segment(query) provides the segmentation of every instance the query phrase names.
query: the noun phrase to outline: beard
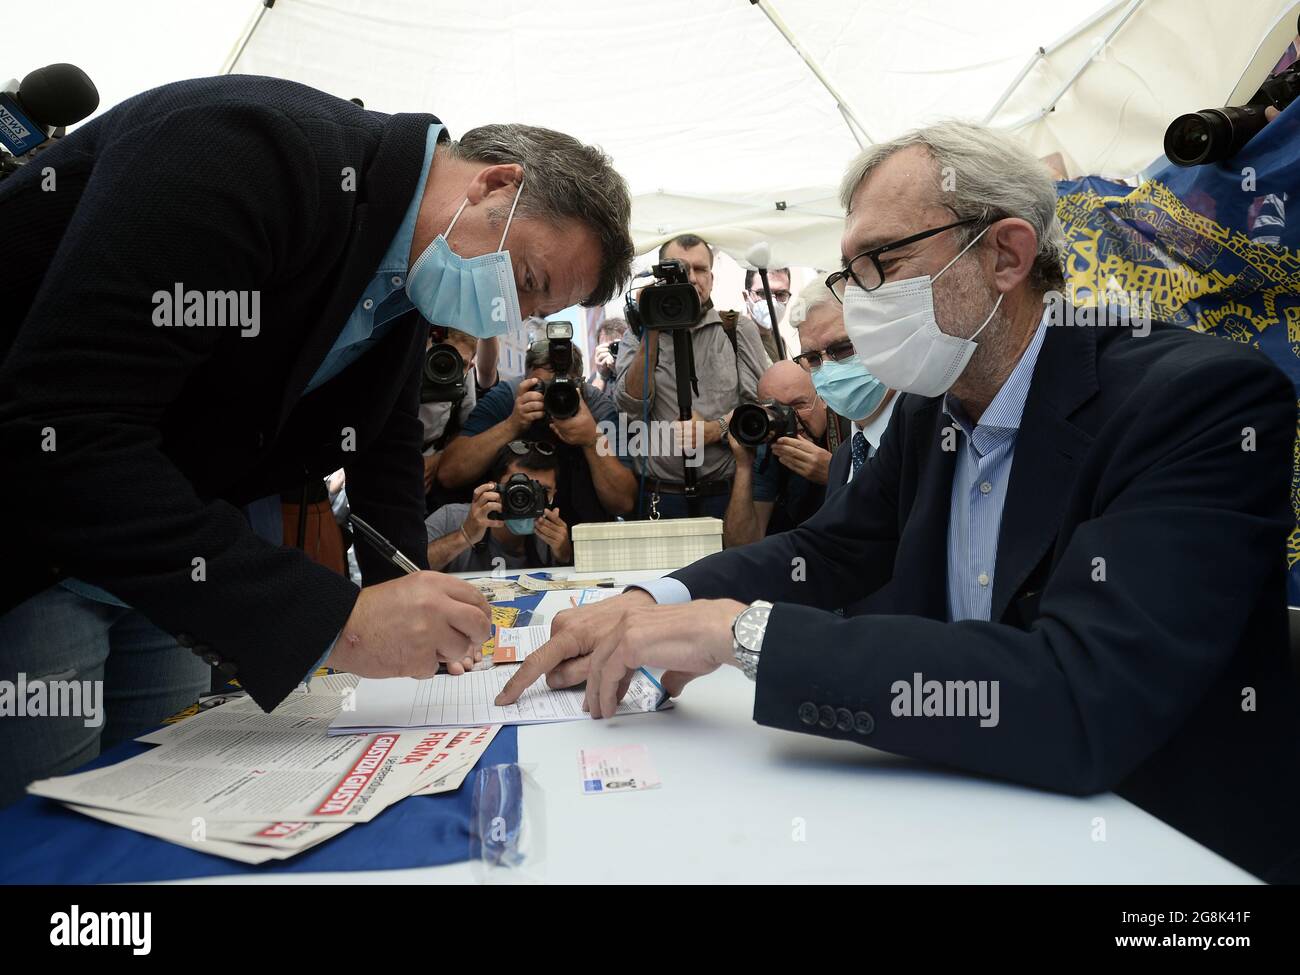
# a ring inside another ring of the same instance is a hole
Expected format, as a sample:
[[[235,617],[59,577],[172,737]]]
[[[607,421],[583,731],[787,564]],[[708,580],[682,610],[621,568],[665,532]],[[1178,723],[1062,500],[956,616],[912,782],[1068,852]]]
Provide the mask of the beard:
[[[933,287],[935,317],[944,333],[970,339],[978,330],[977,348],[967,365],[952,387],[952,392],[961,399],[960,390],[987,388],[990,383],[1000,384],[1006,374],[1004,370],[1008,363],[1013,364],[1017,339],[1009,325],[1009,315],[1005,302],[997,303],[1000,293],[984,275],[978,261],[958,261]],[[992,316],[980,332],[981,326],[991,311]]]

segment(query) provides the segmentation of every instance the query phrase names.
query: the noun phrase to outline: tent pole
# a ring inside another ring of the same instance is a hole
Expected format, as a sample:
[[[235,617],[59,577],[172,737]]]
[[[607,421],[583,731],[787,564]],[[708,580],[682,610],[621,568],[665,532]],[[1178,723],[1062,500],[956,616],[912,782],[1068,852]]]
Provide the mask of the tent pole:
[[[1053,110],[1057,103],[1087,69],[1092,62],[1096,52],[1095,51],[1080,62],[1042,109],[1013,123],[998,127],[1010,130],[1018,129],[1042,119]],[[1144,0],[1130,0],[1128,7],[1116,23],[1107,33],[1101,42],[1100,49],[1104,49],[1125,25],[1142,4]]]
[[[832,97],[859,147],[863,147],[865,142],[874,141],[851,107],[826,76],[819,66],[797,41],[776,12],[763,0],[750,0],[751,5],[759,8],[804,62],[811,72]]]
[[[220,73],[224,75],[232,73],[235,66],[261,22],[266,12],[274,6],[276,0],[261,0],[261,5],[252,23],[247,29],[238,44],[237,48],[227,60]]]
[[[1054,52],[1078,34],[1107,17],[1116,9],[1131,0],[1114,0],[1109,4],[1098,11],[1047,46],[1041,45],[982,120],[988,126],[997,113],[1015,92],[1024,79],[1036,64],[1049,54]]]

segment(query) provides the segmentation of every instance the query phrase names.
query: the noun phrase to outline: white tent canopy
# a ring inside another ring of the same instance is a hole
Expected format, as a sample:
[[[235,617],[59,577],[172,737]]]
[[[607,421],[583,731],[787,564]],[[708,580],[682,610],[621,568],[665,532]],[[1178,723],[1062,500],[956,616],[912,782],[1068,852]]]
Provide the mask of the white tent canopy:
[[[772,242],[774,263],[824,267],[838,264],[840,174],[859,146],[943,117],[985,119],[1013,128],[1041,154],[1060,153],[1071,173],[1135,174],[1159,153],[1164,127],[1177,114],[1250,95],[1294,31],[1294,0],[1083,0],[1069,5],[1022,0],[662,0],[652,5],[573,0],[484,4],[479,0],[278,0],[269,10],[253,0],[198,5],[139,0],[49,0],[34,11],[20,6],[6,16],[13,49],[37,60],[7,69],[17,76],[49,60],[79,63],[100,86],[105,106],[164,81],[231,70],[292,78],[383,111],[433,111],[456,133],[489,121],[522,121],[564,130],[609,152],[634,193],[634,231],[641,251],[681,231],[699,232],[738,259],[758,240]],[[137,41],[124,53],[124,27]]]

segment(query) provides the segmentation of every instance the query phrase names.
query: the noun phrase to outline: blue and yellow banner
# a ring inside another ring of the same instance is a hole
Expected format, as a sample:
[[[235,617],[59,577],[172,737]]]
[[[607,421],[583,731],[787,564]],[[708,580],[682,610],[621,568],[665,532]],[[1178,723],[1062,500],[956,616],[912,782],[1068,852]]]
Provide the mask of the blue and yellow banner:
[[[1287,205],[1300,205],[1289,197],[1300,184],[1300,104],[1298,100],[1255,136],[1237,156],[1223,163],[1182,169],[1160,159],[1137,187],[1094,177],[1059,182],[1058,212],[1067,238],[1066,293],[1093,296],[1116,294],[1149,302],[1151,317],[1254,347],[1268,355],[1297,385],[1297,406],[1300,411],[1300,214],[1288,221]],[[1298,522],[1288,544],[1289,602],[1300,606],[1300,435],[1292,462],[1292,503]]]

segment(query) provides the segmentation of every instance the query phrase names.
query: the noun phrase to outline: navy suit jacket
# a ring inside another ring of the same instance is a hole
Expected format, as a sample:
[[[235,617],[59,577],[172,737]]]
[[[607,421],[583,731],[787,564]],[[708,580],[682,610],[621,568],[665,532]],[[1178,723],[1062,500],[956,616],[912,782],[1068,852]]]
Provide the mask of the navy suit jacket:
[[[428,326],[410,311],[354,364],[304,398],[302,394],[378,267],[417,189],[432,115],[384,115],[288,81],[237,75],[170,84],[129,99],[76,131],[0,185],[0,222],[9,241],[0,291],[0,457],[0,509],[8,514],[7,550],[0,566],[0,612],[68,575],[104,587],[242,683],[264,708],[282,700],[328,647],[351,612],[359,591],[348,579],[252,534],[237,506],[346,467],[350,505],[419,565],[426,566],[418,366]],[[180,284],[187,290],[260,292],[260,332],[247,337],[230,327],[156,327],[152,295]],[[397,571],[359,545],[366,582],[394,577]],[[41,190],[46,168],[55,173],[56,191]]]
[[[828,496],[846,486],[848,476],[852,461],[852,445],[851,438],[856,431],[852,426],[849,433],[849,439],[845,439],[834,451],[828,470],[827,491]]]
[[[998,543],[990,621],[947,622],[947,533],[955,456],[941,399],[903,396],[875,457],[804,526],[710,557],[674,573],[696,597],[774,601],[757,678],[754,719],[774,727],[852,741],[945,765],[1079,795],[1111,789],[1267,880],[1299,879],[1295,818],[1300,808],[1300,706],[1290,668],[1285,597],[1286,541],[1293,524],[1289,484],[1296,421],[1294,391],[1284,376],[1256,350],[1178,329],[1159,326],[1146,338],[1118,329],[1052,327],[1040,353],[1020,428]],[[894,684],[922,680],[999,682],[1000,721],[987,728],[975,717],[904,717]]]

